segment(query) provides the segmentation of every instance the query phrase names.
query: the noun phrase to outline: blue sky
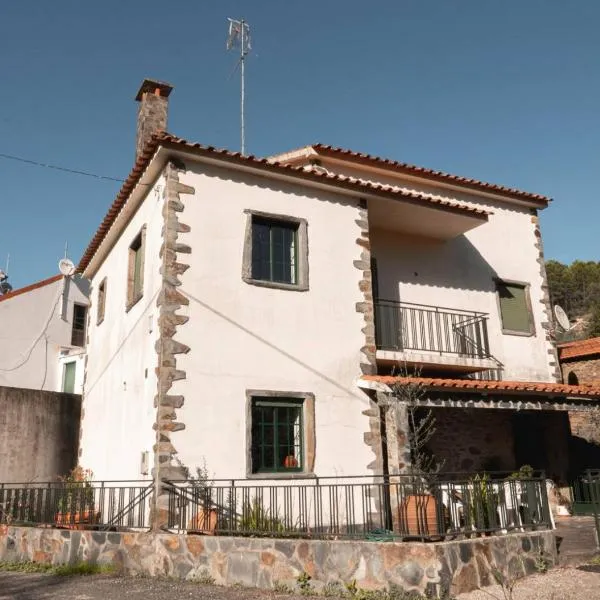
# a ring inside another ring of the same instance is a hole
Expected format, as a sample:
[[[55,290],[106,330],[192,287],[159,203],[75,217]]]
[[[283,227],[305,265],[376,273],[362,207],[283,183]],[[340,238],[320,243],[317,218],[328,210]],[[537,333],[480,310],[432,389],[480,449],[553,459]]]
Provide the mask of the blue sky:
[[[600,169],[600,1],[586,0],[570,3],[559,0],[505,0],[498,2],[475,0],[306,0],[300,3],[287,1],[105,0],[101,2],[21,0],[0,6],[0,152],[119,178],[126,177],[133,162],[136,108],[134,96],[144,76],[167,80],[176,86],[171,98],[169,130],[186,138],[221,147],[239,149],[239,78],[230,76],[236,57],[225,51],[226,17],[244,17],[252,25],[254,49],[248,63],[247,142],[248,152],[262,156],[319,141],[553,196],[555,203],[541,215],[546,256],[568,262],[575,259],[600,260],[597,236],[600,218],[596,177]],[[11,254],[11,281],[15,287],[55,274],[67,240],[72,258],[77,262],[118,190],[120,184],[68,174],[1,159],[0,266]]]

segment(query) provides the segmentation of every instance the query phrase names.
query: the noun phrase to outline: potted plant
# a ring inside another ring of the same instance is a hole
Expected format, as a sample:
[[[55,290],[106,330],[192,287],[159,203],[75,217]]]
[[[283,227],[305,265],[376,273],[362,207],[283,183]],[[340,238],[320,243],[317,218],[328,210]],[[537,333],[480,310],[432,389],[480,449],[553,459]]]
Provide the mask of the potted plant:
[[[409,381],[394,385],[392,406],[396,411],[401,411],[400,417],[407,425],[407,444],[410,455],[410,462],[408,483],[400,483],[397,498],[399,499],[394,527],[402,535],[409,537],[428,537],[438,534],[440,530],[438,500],[432,492],[437,476],[444,465],[426,447],[435,432],[435,418],[432,411],[420,409],[418,400],[425,394],[425,389],[419,381]]]
[[[184,519],[183,522],[187,521],[187,534],[215,535],[218,523],[218,514],[217,507],[213,500],[213,481],[211,480],[205,463],[201,466],[196,468],[196,475],[191,475],[190,469],[175,457],[176,462],[183,470],[188,485],[184,488],[183,503],[186,509],[190,507],[191,514],[188,519]]]
[[[57,527],[72,529],[84,529],[88,526],[100,522],[100,513],[95,510],[94,489],[91,483],[93,474],[91,470],[76,466],[70,471],[68,475],[59,477],[60,485],[57,490],[57,506],[58,510],[55,517],[55,523]]]

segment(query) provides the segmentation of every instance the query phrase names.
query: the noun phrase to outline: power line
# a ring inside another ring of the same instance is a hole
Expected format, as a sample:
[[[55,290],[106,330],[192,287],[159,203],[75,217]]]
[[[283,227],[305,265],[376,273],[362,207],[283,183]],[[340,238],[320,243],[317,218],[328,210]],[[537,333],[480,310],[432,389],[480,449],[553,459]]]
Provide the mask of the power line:
[[[119,182],[124,182],[124,179],[117,178],[69,168],[36,161],[8,154],[0,153],[0,158],[12,160],[32,165],[74,174],[91,177],[104,180]]]

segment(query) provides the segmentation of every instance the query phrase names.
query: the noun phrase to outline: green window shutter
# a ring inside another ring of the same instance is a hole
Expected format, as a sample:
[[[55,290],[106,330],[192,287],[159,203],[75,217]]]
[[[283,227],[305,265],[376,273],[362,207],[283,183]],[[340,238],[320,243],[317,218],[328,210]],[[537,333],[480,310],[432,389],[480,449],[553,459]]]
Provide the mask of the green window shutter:
[[[142,247],[140,246],[135,250],[134,267],[134,283],[133,281],[134,298],[141,294],[142,290]]]
[[[252,472],[297,472],[303,469],[303,400],[287,399],[253,398],[251,415]]]
[[[62,391],[65,393],[74,393],[75,385],[76,362],[72,361],[64,364],[63,371],[63,382]]]
[[[527,333],[531,332],[531,317],[528,305],[525,285],[511,284],[503,282],[497,282],[497,289],[499,297],[501,317],[503,329],[508,331],[521,332]]]

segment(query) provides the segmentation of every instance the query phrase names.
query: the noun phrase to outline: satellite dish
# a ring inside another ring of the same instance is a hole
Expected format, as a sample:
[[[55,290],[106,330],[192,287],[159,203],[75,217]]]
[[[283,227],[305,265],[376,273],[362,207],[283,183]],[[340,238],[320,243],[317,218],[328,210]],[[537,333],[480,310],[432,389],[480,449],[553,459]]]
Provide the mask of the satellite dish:
[[[3,295],[9,293],[13,289],[11,285],[5,280],[4,280],[0,282],[0,295]]]
[[[75,271],[75,265],[71,260],[67,258],[62,258],[59,262],[58,266],[61,274],[66,277],[73,275]]]
[[[8,277],[8,276],[5,271],[0,269],[0,281],[3,281],[7,279]]]
[[[554,305],[554,313],[557,321],[561,328],[567,331],[571,328],[570,322],[568,317],[566,313],[562,307],[558,305]]]

